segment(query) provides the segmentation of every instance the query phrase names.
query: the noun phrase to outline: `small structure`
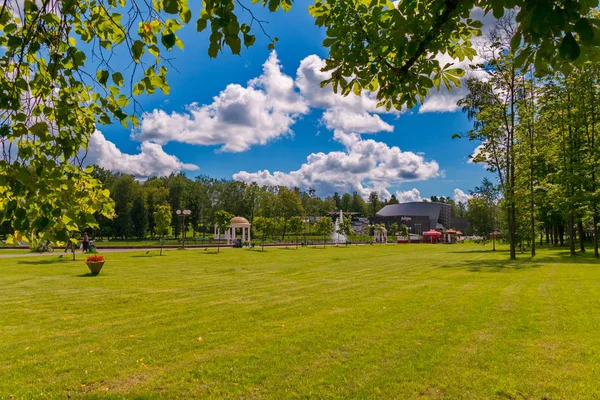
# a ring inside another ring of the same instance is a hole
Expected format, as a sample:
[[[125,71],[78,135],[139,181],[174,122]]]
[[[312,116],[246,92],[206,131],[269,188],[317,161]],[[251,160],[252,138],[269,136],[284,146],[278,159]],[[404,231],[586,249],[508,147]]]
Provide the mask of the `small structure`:
[[[383,226],[379,226],[374,228],[374,242],[377,243],[387,243],[387,229]]]
[[[240,238],[242,243],[251,241],[251,235],[250,231],[251,225],[246,218],[240,216],[236,216],[231,219],[229,227],[225,233],[225,237],[228,245],[235,241],[237,237],[237,232],[239,228],[241,230],[241,234]],[[221,234],[220,230],[218,230],[215,224],[215,238],[221,238]]]
[[[439,232],[434,230],[430,230],[423,233],[423,241],[427,243],[438,243],[441,237],[442,237],[442,233]]]
[[[398,244],[403,243],[409,243],[410,241],[410,235],[408,236],[396,235],[397,242]]]
[[[455,244],[457,241],[457,233],[455,230],[449,229],[444,232],[444,243],[451,244]]]

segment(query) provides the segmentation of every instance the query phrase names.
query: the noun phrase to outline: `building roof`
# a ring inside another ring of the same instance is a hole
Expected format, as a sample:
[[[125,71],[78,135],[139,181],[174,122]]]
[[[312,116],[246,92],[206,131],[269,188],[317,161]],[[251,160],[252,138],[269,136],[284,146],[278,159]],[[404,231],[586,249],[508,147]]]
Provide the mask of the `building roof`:
[[[431,227],[437,227],[437,223],[440,216],[442,204],[434,202],[408,202],[410,203],[391,204],[387,205],[377,212],[377,216],[384,217],[416,216],[425,216],[429,217]]]
[[[230,222],[232,224],[248,224],[249,226],[249,222],[246,218],[239,216],[235,216],[237,217],[233,217]]]

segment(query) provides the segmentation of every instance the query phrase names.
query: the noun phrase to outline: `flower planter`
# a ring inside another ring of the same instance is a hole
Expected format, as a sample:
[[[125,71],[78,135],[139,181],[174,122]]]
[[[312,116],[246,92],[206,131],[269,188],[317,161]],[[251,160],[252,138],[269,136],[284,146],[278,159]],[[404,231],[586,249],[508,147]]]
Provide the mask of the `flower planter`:
[[[98,261],[94,262],[86,262],[87,265],[93,275],[98,275],[101,270],[105,262],[106,261]]]

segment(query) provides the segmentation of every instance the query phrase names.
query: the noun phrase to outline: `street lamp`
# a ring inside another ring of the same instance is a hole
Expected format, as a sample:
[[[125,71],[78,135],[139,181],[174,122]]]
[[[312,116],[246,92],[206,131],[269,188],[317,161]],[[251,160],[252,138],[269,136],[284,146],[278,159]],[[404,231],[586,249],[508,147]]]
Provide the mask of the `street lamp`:
[[[186,234],[185,223],[185,217],[191,215],[191,211],[189,210],[183,210],[183,211],[178,209],[176,212],[177,216],[182,218],[182,249],[184,249],[185,245],[185,238]]]

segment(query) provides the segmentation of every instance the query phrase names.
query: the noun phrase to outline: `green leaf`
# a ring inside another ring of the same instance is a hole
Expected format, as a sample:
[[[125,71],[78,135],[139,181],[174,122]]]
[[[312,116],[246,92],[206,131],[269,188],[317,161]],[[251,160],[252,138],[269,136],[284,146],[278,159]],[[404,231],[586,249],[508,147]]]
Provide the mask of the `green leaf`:
[[[31,129],[29,129],[31,133],[39,137],[40,137],[40,139],[44,141],[48,136],[49,129],[47,123],[45,122],[39,122],[29,128]]]
[[[37,230],[43,231],[47,229],[47,228],[50,224],[50,219],[44,216],[43,216],[36,219],[33,224]]]
[[[119,72],[117,72],[112,75],[112,79],[114,83],[118,86],[123,86],[124,82],[124,80],[123,75]]]
[[[510,43],[511,49],[514,52],[516,52],[519,48],[521,44],[522,39],[520,34],[518,33],[516,33],[512,38]]]
[[[171,33],[170,34],[162,35],[161,40],[162,44],[166,47],[164,48],[170,49],[175,45],[176,39],[177,39],[175,34]]]
[[[208,49],[208,53],[209,57],[213,58],[217,57],[219,49],[219,45],[215,42],[211,42],[209,47]]]
[[[140,83],[136,83],[134,86],[133,90],[133,94],[135,95],[139,95],[143,93],[144,91],[144,85]]]
[[[16,31],[17,29],[17,28],[16,24],[12,23],[7,25],[6,25],[3,30],[6,35],[8,35]]]
[[[239,37],[237,36],[233,36],[232,38],[231,36],[227,42],[233,54],[240,54],[241,46],[241,42]]]
[[[581,18],[575,25],[575,31],[576,31],[583,42],[589,42],[593,40],[594,38],[594,33],[587,19],[585,18]]]
[[[579,57],[580,53],[580,49],[578,43],[570,32],[565,35],[562,41],[559,48],[559,53],[562,58],[570,61],[574,61]]]
[[[132,52],[134,60],[134,61],[139,62],[145,50],[145,43],[139,40],[136,40],[132,46]]]
[[[187,24],[191,19],[192,15],[191,10],[186,6],[185,5],[182,9],[182,10],[180,13],[180,17],[183,22]]]
[[[177,14],[179,11],[179,5],[177,0],[163,0],[163,7],[164,11],[170,14]]]
[[[243,35],[244,43],[245,46],[248,47],[252,46],[255,42],[256,38],[255,35],[252,35],[244,33]]]
[[[198,32],[202,32],[207,26],[207,20],[201,18],[197,20],[196,24],[196,28]]]

